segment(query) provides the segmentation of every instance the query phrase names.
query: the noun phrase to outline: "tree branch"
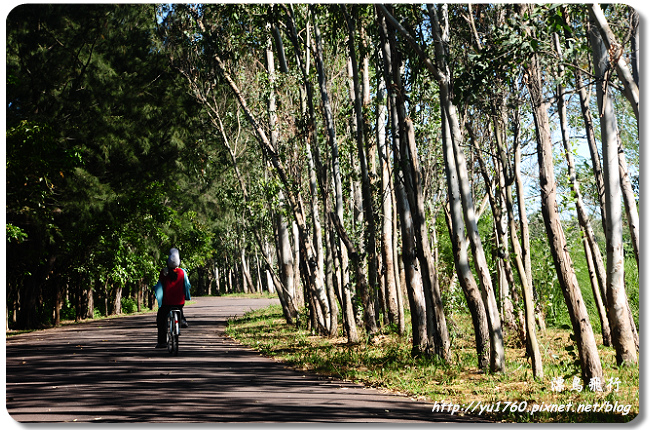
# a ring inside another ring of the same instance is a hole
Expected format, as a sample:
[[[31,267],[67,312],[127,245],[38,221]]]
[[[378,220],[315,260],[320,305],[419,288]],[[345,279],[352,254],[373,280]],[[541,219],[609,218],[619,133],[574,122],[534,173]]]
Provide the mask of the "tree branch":
[[[389,23],[404,36],[406,41],[415,51],[420,58],[424,63],[426,68],[434,75],[437,80],[444,79],[444,75],[441,72],[431,60],[408,30],[398,22],[396,18],[388,11],[384,5],[377,4],[376,7],[386,18]]]

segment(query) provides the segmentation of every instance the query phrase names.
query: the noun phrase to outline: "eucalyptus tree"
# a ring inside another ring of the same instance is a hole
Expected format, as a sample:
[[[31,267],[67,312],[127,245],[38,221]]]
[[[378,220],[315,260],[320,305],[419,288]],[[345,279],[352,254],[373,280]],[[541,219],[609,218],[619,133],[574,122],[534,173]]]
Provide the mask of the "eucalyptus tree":
[[[375,230],[375,214],[369,172],[370,155],[367,150],[368,146],[367,119],[364,118],[364,94],[362,90],[362,79],[359,64],[364,62],[366,48],[360,43],[360,49],[357,48],[357,26],[359,6],[351,6],[353,11],[348,11],[348,7],[343,4],[342,9],[348,29],[348,45],[350,62],[352,70],[352,84],[355,118],[355,135],[357,150],[357,156],[360,164],[362,187],[362,199],[364,226],[364,239],[363,247],[367,256],[368,274],[368,286],[361,292],[364,303],[366,329],[370,333],[374,333],[378,330],[375,315],[375,294],[377,290],[378,272],[376,239]],[[368,84],[364,81],[363,88],[368,88]],[[357,51],[361,59],[357,58]]]
[[[616,350],[618,364],[637,364],[637,358],[624,284],[624,262],[622,237],[621,184],[619,172],[619,154],[618,127],[611,97],[607,92],[606,86],[607,82],[606,75],[609,63],[609,57],[601,36],[597,31],[591,31],[589,35],[594,57],[594,68],[597,79],[596,89],[601,117],[600,121],[603,159],[603,174],[605,186],[605,198],[607,219],[606,223],[607,231],[607,304],[609,310],[610,326],[612,333],[612,341]],[[599,9],[593,8],[589,10],[591,19],[598,20],[599,14]]]
[[[568,123],[566,92],[562,82],[564,78],[563,54],[558,33],[553,33],[553,38],[560,62],[558,69],[558,77],[560,82],[557,86],[557,106],[565,158],[567,163],[567,171],[575,202],[579,222],[585,236],[586,254],[588,260],[588,267],[592,269],[594,276],[591,276],[592,289],[601,324],[601,329],[604,345],[611,346],[611,337],[609,324],[605,307],[601,295],[601,289],[605,292],[605,271],[601,251],[596,241],[594,232],[584,204],[579,184],[577,179]]]
[[[404,322],[403,307],[401,303],[401,289],[399,285],[398,267],[396,267],[393,231],[393,185],[391,179],[391,155],[390,147],[387,142],[387,120],[386,91],[384,78],[379,74],[378,79],[378,92],[376,100],[376,135],[381,173],[380,189],[381,207],[381,250],[383,273],[383,285],[385,293],[386,309],[389,323],[393,324],[398,328],[398,332],[403,333],[404,329]],[[380,50],[379,54],[384,60]]]
[[[550,123],[548,115],[549,104],[544,94],[544,88],[542,79],[543,67],[540,54],[534,50],[530,55],[525,67],[526,79],[525,83],[529,93],[533,115],[535,122],[542,213],[558,280],[559,280],[572,323],[582,370],[583,380],[588,381],[595,377],[602,377],[602,367],[586,307],[578,284],[572,259],[566,252],[567,242],[560,218],[557,203],[557,185],[555,179]],[[521,6],[520,16],[534,17],[540,11],[533,6]],[[530,22],[524,22],[523,35],[533,39],[537,36]]]
[[[227,82],[237,87],[232,77],[226,70],[219,49],[226,51],[230,62],[244,61],[252,54],[266,55],[268,52],[245,51],[246,46],[265,49],[267,39],[266,26],[244,36],[239,30],[255,27],[255,21],[264,10],[258,8],[252,16],[245,10],[245,6],[192,6],[176,5],[166,12],[161,27],[165,49],[173,62],[185,78],[194,96],[206,109],[207,116],[220,137],[221,144],[228,149],[230,161],[235,168],[237,164],[235,149],[229,142],[228,135],[235,130],[235,137],[242,133],[241,119],[257,118],[245,102],[241,105],[244,95],[237,88],[237,94],[242,98],[233,100],[229,86],[225,89],[216,83],[222,73],[226,74]],[[280,259],[280,272],[283,286],[276,285],[288,321],[294,321],[297,313],[294,303],[295,282],[294,265],[287,224],[282,213],[287,210],[281,207],[276,214],[279,243],[277,247]],[[283,162],[279,160],[280,148],[277,128],[272,129],[272,142],[265,130],[253,129],[252,136],[246,127],[243,132],[249,140],[256,140],[256,135],[261,131],[265,139],[262,152],[272,165],[280,167],[280,187],[274,187],[273,193],[280,194],[280,205],[287,205],[289,213],[295,211],[297,202],[293,180]],[[272,85],[268,90],[257,93],[255,98],[268,94],[267,98],[259,100],[260,105],[265,106],[264,113],[272,122],[276,119],[273,103],[275,89]],[[302,203],[298,209],[302,223],[301,237],[311,245],[306,236],[306,217]],[[262,69],[242,68],[239,75],[255,80],[255,73],[261,73]],[[232,36],[219,46],[214,41],[222,36],[226,31]],[[227,130],[224,119],[227,115],[234,127]],[[262,249],[265,242],[256,236],[257,247]],[[250,16],[248,20],[239,20],[239,14]],[[275,72],[267,69],[263,74],[272,76]],[[319,281],[318,275],[312,272],[312,280]],[[265,43],[258,47],[257,36]],[[266,262],[269,269],[270,256],[266,255]],[[245,181],[239,181],[240,186],[245,187]],[[325,324],[325,320],[321,317],[320,322]]]
[[[609,25],[602,9],[597,3],[589,7],[590,24],[592,28],[590,35],[595,56],[606,51],[610,62],[615,65],[617,78],[623,85],[623,94],[628,100],[636,118],[638,132],[639,126],[639,91],[637,82],[633,77],[625,59],[625,46],[618,42],[616,37]],[[619,147],[619,174],[633,247],[638,266],[639,258],[639,219],[634,196],[627,172],[627,165],[623,150]],[[597,74],[601,73],[609,78],[611,72],[595,70]],[[630,21],[634,22],[635,11],[630,11]],[[602,47],[598,48],[594,44],[594,40],[599,40]],[[600,108],[600,116],[605,116],[605,108]],[[638,31],[638,20],[635,27],[631,31]],[[607,87],[603,90],[607,93]],[[633,67],[635,62],[631,62]]]
[[[623,85],[623,93],[628,100],[633,109],[637,122],[637,128],[639,123],[639,96],[638,79],[633,78],[632,73],[629,68],[623,54],[624,46],[618,42],[616,37],[609,25],[606,17],[599,4],[594,4],[589,6],[589,14],[593,24],[599,33],[604,46],[611,56],[610,60],[615,66],[618,77]],[[636,27],[631,30],[638,33],[638,16],[637,14]],[[637,13],[631,10],[630,14],[632,17],[631,21],[634,22],[634,17]]]
[[[389,90],[389,118],[394,165],[394,175],[393,182],[395,187],[396,205],[399,215],[402,249],[402,258],[405,275],[406,287],[411,315],[411,324],[413,336],[412,353],[418,355],[424,353],[428,348],[426,305],[422,283],[421,274],[418,268],[415,237],[415,228],[409,200],[406,195],[404,166],[401,161],[402,157],[402,140],[406,139],[404,115],[400,119],[399,107],[404,108],[404,90],[401,75],[402,58],[397,46],[395,29],[386,23],[386,16],[389,12],[384,6],[376,5],[378,24],[381,41],[384,79]]]
[[[316,99],[311,78],[310,52],[314,43],[311,34],[310,18],[305,18],[306,36],[300,38],[294,7],[285,7],[286,17],[286,32],[293,48],[296,65],[302,78],[301,87],[301,107],[303,118],[301,122],[307,142],[307,151],[309,158],[313,160],[316,170],[315,174],[325,214],[327,245],[327,264],[332,272],[326,280],[329,292],[335,291],[341,304],[346,335],[351,344],[359,341],[352,300],[353,290],[350,284],[348,250],[342,240],[336,240],[333,221],[328,215],[333,212],[333,203],[339,222],[343,224],[343,199],[340,178],[340,164],[338,158],[338,145],[328,132],[331,157],[327,158],[325,150],[321,153],[317,131],[319,127],[316,115]],[[276,44],[278,51],[282,53],[281,40],[278,33]],[[310,170],[310,186],[313,196],[314,179]],[[330,198],[332,182],[334,186],[334,203]],[[329,303],[335,303],[332,297]],[[315,58],[316,63],[321,61]],[[316,203],[312,203],[313,209]]]
[[[390,27],[398,31],[406,44],[414,50],[417,56],[436,80],[439,86],[443,124],[448,121],[451,140],[443,139],[443,149],[445,144],[452,143],[455,165],[454,169],[457,174],[464,217],[461,215],[467,229],[474,254],[474,260],[483,288],[483,301],[487,311],[486,315],[490,329],[490,367],[492,371],[503,371],[505,366],[503,344],[503,335],[494,292],[477,226],[473,203],[469,187],[468,173],[464,156],[459,147],[462,138],[457,110],[452,100],[450,83],[451,76],[446,61],[445,48],[442,42],[447,33],[443,33],[437,13],[433,7],[429,7],[429,16],[432,27],[435,50],[434,60],[431,59],[412,35],[412,31],[405,28],[385,6],[377,6],[380,12],[390,24]],[[408,137],[402,132],[399,139],[404,139]]]
[[[444,118],[448,122],[458,178],[465,225],[472,249],[476,268],[482,288],[483,300],[485,305],[490,331],[490,369],[494,372],[503,372],[505,368],[505,361],[502,326],[497,307],[495,294],[478,229],[473,200],[469,186],[469,181],[465,158],[460,148],[462,138],[459,118],[456,107],[452,98],[450,84],[452,71],[447,63],[443,41],[448,40],[446,7],[440,8],[442,17],[438,17],[438,11],[431,5],[427,5],[435,43],[435,55],[437,70],[437,78],[440,88],[441,102]]]
[[[470,22],[472,31],[472,49],[466,59],[467,64],[460,77],[464,83],[459,86],[459,98],[471,103],[476,121],[468,120],[467,127],[474,145],[492,209],[498,248],[497,275],[500,281],[499,285],[504,322],[525,338],[534,376],[539,378],[543,377],[542,359],[536,332],[535,309],[528,237],[528,228],[521,181],[520,160],[521,144],[519,132],[520,122],[520,93],[519,82],[521,70],[516,61],[512,61],[512,50],[507,41],[512,39],[514,30],[505,25],[509,12],[506,5],[477,6],[476,14],[492,17],[476,23],[470,6],[463,20]],[[515,302],[519,299],[510,260],[514,263],[520,281],[524,312],[523,319],[520,310],[517,322],[510,298],[510,291]],[[513,183],[516,186],[522,242],[519,241],[514,208]],[[485,87],[485,91],[479,94],[472,91],[475,86]],[[491,157],[493,177],[489,176],[488,162]],[[479,139],[489,140],[485,147],[479,144]],[[492,58],[502,58],[501,62],[493,62]]]

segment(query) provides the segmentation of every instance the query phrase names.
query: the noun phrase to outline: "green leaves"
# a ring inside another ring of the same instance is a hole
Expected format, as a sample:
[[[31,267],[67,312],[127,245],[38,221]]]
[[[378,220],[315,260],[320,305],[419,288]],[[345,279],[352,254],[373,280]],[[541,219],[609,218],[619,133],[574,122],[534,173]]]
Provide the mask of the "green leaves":
[[[19,227],[13,225],[7,222],[6,227],[6,233],[7,241],[12,242],[10,241],[14,240],[18,243],[22,243],[28,237],[27,233]]]
[[[548,31],[562,34],[562,33],[566,32],[571,35],[572,29],[565,21],[560,4],[555,4],[550,7],[546,22],[547,28]]]
[[[171,67],[166,54],[156,48],[153,38],[155,34],[154,5],[48,5],[41,7],[26,5],[13,9],[7,20],[7,185],[8,291],[23,291],[19,297],[49,299],[54,286],[62,279],[83,277],[87,280],[79,288],[79,294],[98,280],[109,280],[124,285],[142,278],[155,279],[160,265],[159,256],[173,245],[183,249],[180,241],[189,241],[184,258],[191,262],[195,252],[205,256],[206,233],[193,199],[184,197],[188,190],[197,191],[196,180],[186,178],[205,167],[205,145],[198,139],[201,129],[197,105],[187,92],[184,83]],[[44,267],[49,260],[54,262],[52,267]]]

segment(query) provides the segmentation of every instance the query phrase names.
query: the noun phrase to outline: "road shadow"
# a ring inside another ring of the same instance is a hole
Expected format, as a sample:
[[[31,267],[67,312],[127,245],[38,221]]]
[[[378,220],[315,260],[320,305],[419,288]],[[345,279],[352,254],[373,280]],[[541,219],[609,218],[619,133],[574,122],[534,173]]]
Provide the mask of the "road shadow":
[[[171,356],[165,349],[155,349],[155,314],[151,314],[99,321],[7,338],[7,393],[6,406],[10,415],[19,422],[65,421],[128,422],[356,422],[476,422],[475,418],[431,412],[431,405],[398,396],[391,396],[354,384],[296,371],[240,345],[223,335],[227,319],[254,307],[267,306],[265,301],[238,300],[215,300],[211,297],[185,309],[191,327],[182,331],[178,357]]]

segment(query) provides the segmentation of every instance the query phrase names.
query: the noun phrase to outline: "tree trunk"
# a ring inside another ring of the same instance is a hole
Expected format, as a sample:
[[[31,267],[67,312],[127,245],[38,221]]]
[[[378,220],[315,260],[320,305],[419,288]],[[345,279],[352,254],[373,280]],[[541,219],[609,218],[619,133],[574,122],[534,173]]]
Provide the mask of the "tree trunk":
[[[510,297],[508,276],[506,274],[505,262],[507,243],[505,240],[505,232],[502,224],[504,217],[500,199],[500,191],[504,186],[504,179],[501,174],[498,166],[501,162],[497,161],[496,173],[499,177],[492,180],[489,177],[486,164],[483,158],[480,147],[474,136],[473,128],[468,125],[468,128],[473,145],[478,155],[479,166],[487,188],[487,194],[494,220],[495,230],[494,236],[496,240],[496,252],[493,258],[496,263],[497,272],[497,279],[499,288],[501,307],[501,321],[506,325],[507,329],[517,332],[518,327],[514,314],[514,308]],[[491,184],[499,180],[493,193]]]
[[[425,216],[424,197],[422,187],[423,180],[418,161],[418,157],[415,140],[415,130],[409,117],[404,118],[406,135],[405,140],[402,144],[402,149],[407,149],[407,153],[402,154],[403,160],[407,160],[406,164],[409,172],[409,177],[407,190],[412,196],[409,202],[413,201],[413,215],[417,245],[416,250],[422,273],[422,278],[427,308],[428,332],[430,347],[435,347],[435,354],[447,362],[450,357],[450,342],[439,285],[436,281],[436,270],[427,231]]]
[[[123,288],[122,285],[114,285],[112,299],[112,310],[111,314],[114,315],[119,315],[123,312],[122,311],[121,301]]]
[[[602,378],[602,368],[589,318],[577,280],[559,215],[556,198],[557,197],[550,127],[547,113],[548,105],[544,98],[542,81],[536,55],[530,58],[526,73],[526,83],[531,99],[533,115],[535,121],[536,131],[542,212],[558,279],[561,286],[572,323],[582,369],[583,381],[588,382],[594,377]]]
[[[432,5],[428,5],[430,19],[434,33],[434,38],[438,41],[435,45],[437,69],[439,74],[438,79],[440,90],[441,105],[450,129],[451,142],[453,149],[460,190],[465,223],[474,257],[475,268],[482,286],[482,294],[487,313],[490,330],[490,344],[491,348],[490,367],[493,372],[505,372],[505,356],[503,342],[503,333],[495,294],[478,229],[470,187],[465,157],[460,147],[462,139],[460,124],[455,107],[452,101],[450,90],[451,79],[450,72],[447,66],[444,42],[449,40],[446,32],[443,40],[443,32],[438,20],[438,16]],[[446,9],[443,5],[443,12],[446,19]]]
[[[295,303],[293,267],[293,260],[291,247],[286,222],[281,212],[275,213],[275,224],[278,258],[281,281],[272,269],[270,257],[266,252],[265,243],[261,238],[258,231],[254,229],[253,232],[258,247],[264,257],[267,269],[271,273],[283,310],[284,315],[287,323],[292,324],[296,321],[298,314]],[[236,156],[230,144],[219,114],[215,110],[213,121],[221,133],[222,141],[228,152],[243,195],[246,209],[252,218],[251,208],[248,204],[248,194],[246,185],[240,172],[237,163]],[[234,291],[235,284],[232,280],[232,269],[231,267],[227,281],[227,286],[226,290]],[[284,201],[282,191],[280,191],[279,201]]]
[[[297,319],[297,313],[295,301],[295,287],[294,264],[293,252],[289,236],[287,221],[281,213],[275,215],[278,235],[278,257],[283,288],[276,289],[281,298],[285,317],[290,324]],[[270,134],[270,144],[277,152],[279,141],[279,135],[277,127],[277,106],[275,90],[274,86],[276,78],[275,67],[275,61],[270,38],[272,33],[277,35],[277,31],[273,31],[269,23],[266,28],[269,33],[266,50],[266,65],[271,87],[267,103],[267,109],[269,118]],[[277,48],[283,69],[287,68],[281,38],[276,38],[276,42]],[[280,201],[284,203],[284,194],[280,192]],[[230,152],[234,162],[234,153]]]
[[[384,101],[386,91],[383,78],[379,78],[380,81],[378,95],[377,118],[377,136],[381,174],[381,190],[382,212],[381,249],[386,297],[387,311],[389,323],[393,324],[397,327],[399,324],[399,313],[397,297],[397,289],[395,279],[395,269],[393,255],[393,209],[392,188],[390,180],[391,175],[390,171],[389,150],[386,140],[386,108]]]
[[[606,308],[603,302],[599,285],[598,276],[597,276],[591,249],[587,238],[583,236],[583,248],[584,248],[587,265],[590,278],[590,282],[601,325],[601,331],[603,339],[603,345],[610,347],[612,346],[611,339],[611,334],[609,326],[609,322]]]
[[[363,110],[363,95],[361,90],[360,77],[355,45],[356,27],[344,4],[343,8],[348,27],[348,38],[349,56],[352,69],[353,97],[356,122],[356,132],[357,154],[361,172],[362,190],[362,200],[364,227],[364,250],[367,257],[368,271],[368,285],[360,291],[364,304],[364,315],[367,333],[374,335],[378,330],[375,314],[375,304],[376,300],[375,293],[377,289],[377,265],[374,211],[372,205],[373,200],[368,169],[368,158],[365,151],[366,147],[365,141],[366,135],[364,131],[365,125]]]
[[[639,67],[640,57],[639,53],[640,51],[639,47],[640,39],[640,17],[638,13],[635,9],[631,9],[631,15],[632,35],[630,41],[631,60],[632,74],[634,81],[638,88],[639,84]]]
[[[516,189],[518,206],[519,223],[521,234],[521,258],[523,263],[529,290],[533,293],[534,298],[535,292],[532,279],[532,266],[530,252],[530,242],[529,225],[527,217],[524,186],[521,176],[521,154],[520,131],[519,97],[517,94],[513,122],[515,128],[514,137],[514,162],[513,171]],[[540,332],[544,333],[546,328],[545,323],[545,317],[543,311],[539,303],[536,309],[536,319]]]
[[[605,199],[605,188],[601,161],[596,142],[594,131],[594,127],[590,107],[590,95],[583,83],[579,69],[576,65],[575,74],[576,86],[578,90],[583,121],[585,125],[586,137],[589,149],[599,202],[599,206],[603,231],[606,235],[606,220],[607,218],[605,210],[606,206]]]
[[[530,288],[530,283],[527,278],[526,272],[521,255],[521,249],[517,238],[515,221],[512,206],[513,206],[511,192],[509,185],[506,190],[506,202],[508,209],[510,236],[510,240],[513,250],[514,257],[519,276],[521,280],[524,300],[526,339],[530,352],[532,370],[534,378],[543,378],[543,369],[541,356],[535,326],[535,312],[532,288]]]
[[[449,127],[446,117],[442,111],[443,151],[447,184],[447,192],[449,204],[449,216],[448,227],[454,255],[454,261],[458,278],[469,308],[473,323],[478,363],[479,369],[487,369],[490,361],[490,337],[488,319],[482,297],[470,266],[468,252],[468,242],[465,235],[459,184],[457,174]]]
[[[605,269],[599,247],[596,241],[591,223],[584,206],[580,189],[579,184],[577,180],[569,133],[564,89],[562,85],[557,85],[558,109],[562,139],[570,184],[574,195],[578,220],[588,245],[590,251],[586,256],[593,259],[587,263],[592,265],[594,269],[596,285],[592,285],[592,290],[598,294],[593,296],[596,303],[602,302],[599,290],[605,292]],[[601,330],[603,338],[603,344],[606,346],[611,346],[611,339],[609,323],[601,324]],[[558,35],[555,32],[554,39],[556,49],[560,58],[562,58],[562,52]],[[607,314],[599,314],[601,321],[607,321]],[[564,73],[564,67],[560,62],[559,69],[560,76]],[[597,306],[599,313],[604,307]],[[590,276],[590,280],[593,282],[595,278]]]
[[[263,152],[268,156],[281,182],[284,191],[298,228],[301,251],[310,268],[308,281],[312,289],[318,293],[318,297],[327,297],[320,292],[324,292],[324,286],[319,283],[318,266],[315,262],[315,252],[309,237],[304,208],[301,200],[287,174],[287,170],[277,151],[271,144],[264,130],[253,113],[248,107],[247,103],[238,87],[227,70],[219,54],[215,54],[214,58],[219,71],[229,86],[251,125]],[[329,308],[326,302],[321,304],[326,315],[325,321],[329,320]]]
[[[317,271],[318,280],[317,284],[324,287],[323,291],[316,292],[319,296],[319,306],[324,307],[324,315],[329,315],[329,319],[325,324],[328,334],[333,335],[337,332],[338,316],[338,308],[333,297],[332,284],[327,282],[325,278],[325,258],[323,246],[323,236],[320,218],[317,181],[320,169],[321,171],[317,142],[314,135],[309,132],[309,126],[305,126],[305,146],[308,160],[310,193],[310,211],[312,218],[313,229],[312,240],[314,244],[316,256],[315,261],[318,266]],[[308,83],[301,90],[301,111],[304,117],[311,112],[309,117],[313,122],[313,99],[311,87]],[[302,62],[296,45],[296,55],[304,75],[307,74]],[[279,55],[284,58],[284,52],[281,43],[278,43],[278,51],[283,54]],[[307,45],[310,46],[309,27],[307,28]],[[326,300],[328,306],[322,306]],[[309,58],[304,64],[308,64]]]
[[[294,21],[291,7],[287,31],[294,48],[295,59],[301,71],[304,82],[304,99],[303,114],[308,114],[308,119],[305,133],[309,138],[310,147],[313,154],[317,175],[321,191],[321,197],[326,215],[331,211],[330,204],[328,197],[329,183],[326,169],[322,165],[316,132],[317,126],[315,115],[313,89],[308,72],[309,64],[309,53],[311,48],[310,29],[307,24],[307,46],[305,50],[306,60],[303,61],[300,50],[297,32]],[[326,282],[332,308],[332,324],[335,328],[334,319],[338,310],[333,297],[339,294],[343,313],[343,319],[349,343],[358,343],[358,336],[353,318],[350,327],[348,314],[352,315],[352,303],[346,282],[343,295],[338,293],[339,288],[333,284],[327,283],[331,277],[327,277]],[[335,267],[334,255],[337,249],[342,257],[341,266],[344,266],[344,277],[349,281],[347,253],[339,240],[334,247],[327,246],[327,259],[332,259],[332,263]],[[327,234],[334,240],[334,235],[331,229],[331,223],[326,216]],[[332,274],[331,279],[339,284],[339,276]]]
[[[533,297],[532,282],[528,278],[522,257],[522,251],[517,236],[517,230],[514,216],[512,190],[511,186],[515,178],[515,174],[509,167],[506,151],[503,139],[497,137],[498,153],[503,178],[501,186],[505,209],[502,215],[506,219],[515,263],[521,282],[524,304],[524,325],[526,337],[527,351],[531,359],[531,367],[535,378],[543,378],[543,367],[539,345],[536,332],[535,315],[535,310]],[[501,106],[505,110],[505,104]],[[518,146],[518,140],[514,143]],[[507,249],[507,242],[505,246]]]
[[[589,10],[590,18],[595,24],[600,33],[599,37],[603,42],[606,49],[610,54],[611,58],[610,62],[615,63],[618,76],[623,85],[624,89],[623,93],[630,103],[633,109],[637,122],[637,127],[639,122],[639,90],[637,84],[629,70],[623,54],[623,46],[618,43],[615,38],[599,5],[594,3]]]
[[[240,252],[241,256],[241,262],[244,290],[245,293],[254,292],[254,284],[251,275],[248,262],[247,261],[245,247],[245,242],[242,240]]]
[[[86,298],[85,302],[86,306],[85,308],[86,312],[85,314],[85,318],[92,319],[94,318],[94,296],[92,287],[89,285],[85,292]]]
[[[405,131],[401,126],[398,115],[398,104],[404,102],[397,100],[402,97],[400,83],[399,52],[396,45],[394,31],[389,31],[381,14],[379,18],[380,34],[382,38],[382,51],[384,63],[385,80],[389,89],[390,111],[390,116],[393,140],[392,147],[395,160],[394,180],[397,208],[399,213],[402,244],[402,258],[405,275],[406,287],[411,313],[411,321],[413,341],[413,355],[419,355],[426,352],[428,347],[426,309],[426,305],[420,272],[417,268],[417,257],[414,226],[409,203],[404,188],[405,175],[401,167],[400,140],[404,138]]]
[[[593,229],[582,200],[582,196],[576,175],[568,129],[564,88],[558,84],[558,115],[560,118],[560,127],[562,134],[562,142],[564,146],[564,153],[567,163],[567,169],[576,205],[576,211],[578,215],[578,221],[585,237],[586,244],[589,248],[586,257],[590,259],[587,263],[588,267],[592,268],[595,277],[590,276],[591,282],[596,281],[596,285],[591,285],[594,292],[594,301],[602,305],[602,301],[600,291],[605,292],[605,267],[603,263],[602,255],[595,238]],[[601,330],[603,337],[603,344],[606,346],[611,346],[611,337],[606,313],[600,314],[600,312],[605,310],[605,306],[597,306],[601,323]],[[559,38],[556,33],[554,36],[556,48],[561,59],[562,53]],[[564,73],[564,67],[560,65],[560,73]]]
[[[336,213],[343,227],[343,198],[339,154],[334,121],[330,104],[330,98],[327,86],[319,29],[315,20],[316,16],[312,13],[314,20],[314,28],[316,48],[316,54],[315,58],[317,66],[319,84],[329,142],[332,149],[331,160],[333,167],[333,173],[336,208]],[[367,227],[371,231],[366,237],[366,244],[373,244],[365,251],[369,253],[370,285],[368,291],[360,290],[360,292],[365,299],[365,316],[368,333],[374,333],[377,329],[374,314],[374,298],[370,295],[376,287],[376,267],[374,229],[374,218],[372,218],[372,206],[364,207]],[[341,265],[344,282],[344,295],[351,295],[351,287],[349,283],[348,254],[349,250],[345,246],[341,246]],[[357,119],[357,124],[361,123],[358,136],[357,145],[361,168],[365,173],[367,180],[367,160],[365,156],[363,141],[363,116]],[[366,277],[362,266],[355,269],[357,274]],[[366,285],[365,280],[357,279],[358,284],[362,286]],[[362,187],[368,187],[365,192],[370,195],[369,182]],[[359,86],[358,67],[357,71],[356,86]],[[367,205],[371,205],[372,200],[367,200]],[[361,92],[359,88],[356,92],[361,96]],[[362,101],[355,96],[354,100]],[[360,260],[359,264],[363,264]]]
[[[338,323],[338,307],[335,300],[332,300],[333,296],[333,285],[325,281],[325,258],[323,246],[323,236],[320,218],[316,170],[310,142],[306,142],[306,150],[308,162],[310,185],[310,195],[311,199],[310,204],[313,228],[313,239],[317,256],[316,260],[320,270],[318,271],[321,278],[319,282],[326,286],[327,300],[330,308],[329,317],[329,321],[327,325],[329,335],[336,335]]]
[[[634,255],[637,263],[637,267],[639,267],[640,232],[640,224],[636,200],[629,176],[624,152],[619,138],[618,161],[620,180],[625,210],[631,237]]]
[[[276,216],[277,233],[278,237],[277,244],[279,270],[281,282],[284,291],[278,290],[278,294],[282,293],[286,302],[295,297],[295,292],[296,286],[295,284],[293,250],[291,245],[287,222],[282,214],[278,212]]]
[[[63,287],[63,283],[59,278],[58,282],[55,282],[54,303],[54,307],[53,311],[54,315],[54,320],[53,322],[54,326],[59,326],[61,322],[61,312],[63,301],[63,296],[62,291]]]
[[[621,186],[619,171],[619,158],[618,129],[613,104],[606,91],[605,85],[606,79],[605,75],[609,64],[609,57],[599,33],[593,30],[589,32],[590,40],[594,57],[594,70],[598,80],[596,84],[599,110],[602,114],[600,123],[601,127],[603,162],[603,175],[605,183],[605,195],[607,219],[607,303],[612,339],[616,352],[618,364],[637,364],[636,350],[628,313],[627,298],[624,286],[624,261],[622,237]],[[589,15],[594,19],[592,8]]]

